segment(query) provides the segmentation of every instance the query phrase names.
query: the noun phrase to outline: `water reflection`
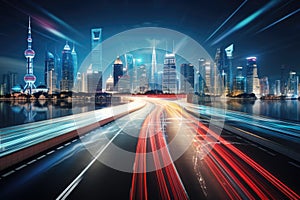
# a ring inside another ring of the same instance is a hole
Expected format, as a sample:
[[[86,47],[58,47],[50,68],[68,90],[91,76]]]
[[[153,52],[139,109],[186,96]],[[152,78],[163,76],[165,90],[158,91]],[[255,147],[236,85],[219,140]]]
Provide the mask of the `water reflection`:
[[[232,110],[242,112],[248,113],[249,114],[260,115],[268,117],[282,120],[295,121],[299,122],[300,120],[300,101],[296,100],[281,100],[276,101],[272,100],[248,100],[236,99],[232,99],[227,101],[222,101],[206,102],[202,104],[204,105],[211,106],[219,108]]]
[[[90,111],[104,107],[95,105],[95,102],[87,100],[26,100],[15,100],[13,101],[0,101],[0,128],[22,124],[27,123],[60,117],[80,113]]]

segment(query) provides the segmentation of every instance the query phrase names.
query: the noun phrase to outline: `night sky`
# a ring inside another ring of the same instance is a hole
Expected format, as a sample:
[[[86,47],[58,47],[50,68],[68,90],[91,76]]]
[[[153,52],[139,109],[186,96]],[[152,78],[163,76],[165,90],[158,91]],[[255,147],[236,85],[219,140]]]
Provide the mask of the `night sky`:
[[[90,28],[102,27],[104,40],[120,32],[137,27],[160,27],[172,29],[187,35],[201,44],[214,59],[217,47],[225,47],[233,42],[235,46],[234,61],[235,66],[246,66],[245,58],[249,56],[258,56],[259,77],[267,76],[272,80],[280,78],[280,69],[283,64],[287,70],[293,69],[300,75],[300,0],[274,0],[270,1],[262,0],[232,0],[228,1],[220,0],[197,0],[189,1],[175,0],[171,1],[165,0],[132,1],[98,0],[83,0],[19,1],[9,0],[0,2],[0,39],[1,43],[0,56],[0,81],[2,82],[2,74],[9,71],[18,73],[19,79],[22,80],[25,73],[25,58],[23,53],[27,46],[27,35],[28,15],[32,16],[32,26],[33,48],[37,54],[34,60],[34,72],[38,77],[37,84],[44,79],[38,74],[43,74],[45,49],[56,51],[60,54],[64,46],[66,38],[75,42],[80,64],[90,51]]]

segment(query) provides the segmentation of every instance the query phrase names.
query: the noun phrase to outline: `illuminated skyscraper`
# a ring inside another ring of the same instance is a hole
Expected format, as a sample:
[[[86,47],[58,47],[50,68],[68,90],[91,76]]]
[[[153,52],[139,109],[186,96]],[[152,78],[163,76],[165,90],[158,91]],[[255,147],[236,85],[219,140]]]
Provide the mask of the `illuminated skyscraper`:
[[[205,83],[205,66],[206,60],[203,58],[202,58],[198,60],[198,65],[199,63],[198,69],[196,71],[196,77],[195,88],[195,92],[197,92],[201,95],[205,94],[204,93]]]
[[[73,44],[72,52],[71,53],[73,62],[73,66],[74,70],[73,72],[74,82],[76,82],[76,80],[78,69],[78,63],[77,54],[75,50],[75,45]]]
[[[114,86],[113,82],[113,78],[111,74],[110,77],[107,79],[106,84],[106,91],[113,91]]]
[[[140,64],[142,65],[137,66],[137,83],[136,87],[135,92],[140,93],[145,93],[148,89],[149,88],[148,85],[148,80],[146,66],[144,64]]]
[[[174,93],[176,94],[178,89],[177,86],[176,67],[176,65],[175,54],[171,53],[172,54],[166,54],[164,60],[163,74],[162,81],[162,89],[164,93]]]
[[[93,28],[95,29],[91,29],[91,60],[93,71],[101,71],[102,73],[102,29],[100,28]]]
[[[245,77],[243,75],[243,67],[239,66],[238,68],[237,66],[237,74],[234,80],[233,89],[233,96],[239,95],[240,94],[245,93],[245,84],[246,86]]]
[[[114,87],[114,91],[119,91],[119,80],[122,78],[123,74],[123,64],[119,56],[118,56],[113,65],[113,79]]]
[[[225,50],[227,58],[227,66],[224,70],[224,71],[227,75],[227,82],[226,84],[227,88],[225,88],[226,94],[230,93],[231,91],[232,93],[233,87],[233,62],[232,64],[233,56],[233,52],[234,48],[233,44],[232,44],[225,48]]]
[[[17,73],[14,73],[10,72],[8,73],[3,75],[3,83],[1,84],[2,86],[2,95],[9,94],[11,93],[11,89],[16,85],[17,81]]]
[[[51,52],[47,51],[46,50],[45,61],[45,84],[49,90],[49,94],[53,94],[52,93],[57,90],[57,86],[56,88],[57,82],[57,72],[55,70],[55,58],[53,54]]]
[[[254,93],[259,99],[260,95],[260,85],[258,76],[257,69],[256,57],[248,57],[247,60],[247,84],[246,88],[247,88],[246,92],[249,94]]]
[[[31,30],[31,25],[30,16],[29,18],[28,31],[28,35],[27,40],[28,46],[24,53],[25,56],[27,60],[27,66],[26,73],[24,77],[24,80],[26,84],[24,88],[24,92],[30,95],[33,93],[33,89],[36,88],[35,84],[36,78],[33,73],[33,59],[35,55],[35,54],[34,50],[31,49],[32,45]]]
[[[298,98],[298,91],[299,81],[299,77],[297,76],[295,71],[290,71],[288,80],[287,89],[287,97],[292,98]]]
[[[260,91],[261,96],[265,96],[269,95],[270,91],[269,93],[269,84],[268,77],[264,77],[260,79],[260,85],[261,93]]]
[[[151,76],[149,84],[150,85],[150,89],[152,90],[156,90],[157,88],[157,67],[156,52],[155,47],[154,45],[152,52],[151,68]]]
[[[131,54],[125,54],[126,74],[127,76],[128,74],[129,84],[130,92],[133,92],[134,88],[133,86],[134,80],[134,70],[133,55]]]
[[[180,75],[181,83],[181,93],[190,94],[194,93],[194,66],[191,64],[187,64],[185,63],[181,65],[180,69],[181,77]]]
[[[74,69],[72,56],[70,47],[68,44],[68,42],[67,41],[62,52],[62,77],[60,89],[62,91],[72,91],[74,84],[74,75],[73,73]]]
[[[102,90],[102,47],[102,29],[100,28],[93,28],[95,29],[91,29],[91,58],[92,70],[94,74],[93,76],[94,78],[93,84],[95,83],[99,85],[93,86],[87,86],[90,88],[96,88],[97,92],[103,91]],[[98,81],[95,80],[96,77],[96,73],[98,76],[99,74]]]
[[[87,72],[87,92],[90,93],[98,93],[102,92],[102,76],[101,72],[97,71],[94,71],[91,64],[88,69]]]
[[[57,75],[57,80],[56,87],[59,91],[60,87],[60,85],[62,78],[62,69],[61,58],[59,54],[57,53],[56,48],[54,54],[54,59],[55,63],[54,64],[55,68],[54,72],[55,71]]]
[[[281,81],[280,80],[276,80],[275,83],[275,91],[274,92],[275,96],[281,96]]]
[[[226,88],[227,88],[227,74],[225,74],[226,64],[226,60],[225,62],[226,57],[225,52],[223,49],[218,48],[215,56],[215,60],[214,64],[212,68],[211,75],[211,82],[212,86],[210,92],[211,95],[218,96],[222,94],[226,94],[224,93],[228,92],[223,89]],[[222,78],[224,79],[222,83],[222,79],[220,78]],[[223,76],[221,77],[220,76],[221,74]],[[225,85],[221,84],[224,83]]]

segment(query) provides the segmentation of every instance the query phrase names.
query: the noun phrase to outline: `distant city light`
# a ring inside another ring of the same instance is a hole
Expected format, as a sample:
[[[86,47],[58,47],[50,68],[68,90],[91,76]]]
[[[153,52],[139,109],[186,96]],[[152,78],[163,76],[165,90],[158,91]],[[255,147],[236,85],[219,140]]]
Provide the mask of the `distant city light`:
[[[245,58],[248,60],[256,61],[257,58],[253,56]]]

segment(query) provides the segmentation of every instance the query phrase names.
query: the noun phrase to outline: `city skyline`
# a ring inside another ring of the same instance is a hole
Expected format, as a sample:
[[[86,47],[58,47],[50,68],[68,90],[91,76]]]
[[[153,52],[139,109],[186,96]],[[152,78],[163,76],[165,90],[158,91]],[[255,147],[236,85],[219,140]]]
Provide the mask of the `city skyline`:
[[[21,70],[25,71],[24,62],[22,55],[25,45],[24,35],[27,28],[23,22],[28,19],[26,14],[32,16],[34,44],[36,55],[34,62],[35,73],[43,74],[44,62],[44,53],[47,48],[60,54],[66,40],[75,43],[79,64],[81,63],[90,50],[90,43],[89,32],[91,28],[102,27],[104,40],[122,31],[138,27],[149,26],[164,27],[183,32],[194,39],[202,45],[212,57],[220,46],[223,48],[227,46],[231,43],[235,44],[234,55],[234,67],[241,66],[246,66],[246,57],[251,56],[257,56],[260,76],[270,76],[273,80],[279,78],[281,65],[285,65],[287,70],[292,69],[299,72],[299,67],[297,59],[297,44],[299,41],[296,30],[300,29],[295,25],[288,24],[288,20],[299,20],[299,9],[294,1],[289,1],[288,3],[276,2],[272,4],[267,2],[257,3],[242,1],[237,1],[225,6],[219,14],[220,19],[215,21],[213,27],[197,28],[203,21],[193,15],[201,15],[198,13],[186,11],[189,10],[194,11],[195,7],[201,5],[189,2],[184,5],[179,5],[176,1],[170,5],[170,10],[164,10],[168,1],[158,2],[153,1],[146,5],[151,10],[161,10],[157,16],[147,12],[141,13],[141,5],[132,3],[120,2],[117,3],[99,2],[109,9],[124,9],[129,8],[137,11],[136,14],[131,14],[122,19],[121,14],[112,15],[106,12],[101,14],[93,20],[89,20],[92,16],[96,16],[96,9],[91,8],[91,5],[84,5],[79,21],[77,16],[73,16],[75,12],[71,9],[65,12],[55,3],[46,3],[42,2],[36,3],[31,2],[27,3],[17,3],[2,1],[3,7],[2,18],[5,19],[5,23],[1,25],[1,40],[5,42],[10,42],[9,38],[17,34],[18,37],[14,37],[15,45],[9,45],[5,51],[1,50],[1,58],[0,75],[7,72],[5,65],[9,64],[12,72],[18,71],[20,76],[22,76]],[[209,21],[219,17],[214,15],[215,9],[220,9],[221,2],[215,1],[216,5],[213,7],[209,4],[198,7],[209,14],[205,19]],[[263,13],[260,17],[265,16],[265,23],[257,22],[258,18],[248,22],[244,20],[260,9]],[[170,18],[164,18],[169,12],[173,12],[181,6],[185,8],[184,12],[171,15],[175,19],[181,19],[181,24],[174,24]],[[272,18],[266,12],[272,8],[278,8],[273,12],[278,14]],[[239,30],[235,30],[235,25],[244,26]],[[267,50],[262,50],[271,44],[274,47]],[[294,40],[282,46],[282,43],[287,40]],[[107,21],[102,19],[112,17],[112,22]],[[17,29],[16,33],[10,34],[12,28]],[[262,43],[256,43],[263,38],[266,44]],[[43,78],[41,76],[36,83],[42,82]],[[136,20],[140,13],[143,19]],[[72,15],[74,20],[67,19]],[[112,6],[119,4],[121,8]],[[79,5],[75,1],[73,6]],[[278,22],[272,25],[271,21]],[[90,8],[91,14],[87,14]],[[234,18],[241,18],[239,21]],[[249,39],[254,41],[249,43]],[[6,13],[9,9],[10,13]],[[227,31],[226,29],[234,32]]]

